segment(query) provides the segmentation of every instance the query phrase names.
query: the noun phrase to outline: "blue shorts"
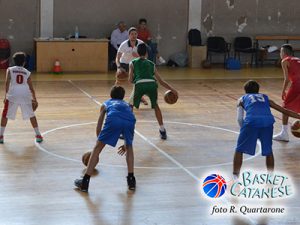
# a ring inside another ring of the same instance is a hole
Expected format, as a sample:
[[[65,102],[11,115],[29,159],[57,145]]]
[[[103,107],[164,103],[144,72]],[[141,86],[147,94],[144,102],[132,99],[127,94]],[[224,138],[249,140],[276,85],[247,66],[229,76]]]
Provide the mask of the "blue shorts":
[[[125,145],[129,145],[132,146],[133,139],[134,135],[135,121],[130,121],[118,118],[114,118],[112,119],[106,119],[105,123],[98,137],[98,140],[102,142],[111,146],[115,147],[121,134],[123,135],[125,141]]]
[[[255,155],[255,151],[257,143],[257,140],[260,140],[261,144],[262,152],[262,156],[268,156],[272,154],[272,144],[273,128],[273,124],[272,126],[259,128],[260,127],[253,127],[245,125],[241,128],[237,143],[236,151],[238,152],[245,153],[251,155]]]

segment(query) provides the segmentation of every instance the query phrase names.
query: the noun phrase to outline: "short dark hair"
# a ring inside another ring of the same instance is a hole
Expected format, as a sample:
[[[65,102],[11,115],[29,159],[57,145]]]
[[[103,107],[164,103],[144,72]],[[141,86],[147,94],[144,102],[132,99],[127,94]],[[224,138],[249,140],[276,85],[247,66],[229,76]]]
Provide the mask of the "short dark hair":
[[[140,20],[139,18],[139,24],[144,23],[148,24],[147,23],[147,20],[145,18],[141,18]]]
[[[260,88],[258,83],[257,82],[253,80],[251,80],[247,81],[244,85],[244,87],[245,93],[250,94],[260,93],[259,92],[259,88]]]
[[[129,34],[134,31],[136,31],[138,30],[134,27],[130,27],[128,30],[128,34]]]
[[[283,48],[284,53],[287,55],[293,55],[293,49],[291,45],[289,44],[284,44],[280,47]]]
[[[117,99],[123,100],[123,99],[125,95],[125,89],[123,87],[119,86],[113,86],[111,89],[110,95],[112,97],[110,98]]]
[[[17,52],[13,55],[13,59],[16,66],[23,66],[25,62],[26,58],[26,54],[23,52]]]
[[[142,43],[137,46],[137,51],[140,57],[141,56],[145,56],[147,52],[147,47],[145,43]]]

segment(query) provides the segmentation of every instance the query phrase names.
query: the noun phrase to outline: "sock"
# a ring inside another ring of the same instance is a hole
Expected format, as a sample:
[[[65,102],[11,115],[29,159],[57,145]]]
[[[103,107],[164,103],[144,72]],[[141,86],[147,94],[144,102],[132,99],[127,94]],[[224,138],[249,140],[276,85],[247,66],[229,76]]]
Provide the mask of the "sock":
[[[134,177],[134,173],[128,173],[128,177]]]
[[[233,178],[234,180],[238,180],[239,176],[238,174],[233,174]]]
[[[34,130],[36,134],[37,135],[41,135],[41,134],[38,127],[35,127]]]
[[[6,127],[2,127],[1,125],[0,132],[0,136],[3,136],[4,132]]]
[[[282,132],[287,133],[288,133],[289,125],[282,125]]]
[[[164,125],[161,125],[159,129],[161,131],[165,131]]]
[[[89,183],[90,179],[90,175],[86,174],[85,174],[83,178],[83,182],[85,182]]]

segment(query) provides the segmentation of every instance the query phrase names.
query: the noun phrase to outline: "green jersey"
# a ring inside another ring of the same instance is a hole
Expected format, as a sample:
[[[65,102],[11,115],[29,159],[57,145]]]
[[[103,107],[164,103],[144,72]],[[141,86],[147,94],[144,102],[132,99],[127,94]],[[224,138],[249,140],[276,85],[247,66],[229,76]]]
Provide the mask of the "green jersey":
[[[155,64],[151,61],[147,59],[137,58],[133,60],[132,59],[133,69],[133,83],[136,83],[143,82],[143,80],[147,81],[147,82],[152,80],[155,81],[156,81],[155,76],[154,78],[155,70]]]

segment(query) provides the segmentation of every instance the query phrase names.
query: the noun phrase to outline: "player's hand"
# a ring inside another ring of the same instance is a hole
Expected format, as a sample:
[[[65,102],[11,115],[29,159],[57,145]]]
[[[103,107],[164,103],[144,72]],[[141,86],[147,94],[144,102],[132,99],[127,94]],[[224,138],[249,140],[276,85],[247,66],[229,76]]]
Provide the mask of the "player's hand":
[[[122,156],[126,153],[126,149],[125,145],[121,145],[123,146],[119,146],[118,150],[118,154]]]
[[[282,100],[285,100],[286,96],[286,92],[284,90],[282,93]]]
[[[132,56],[136,58],[139,57],[139,54],[135,52],[132,52]]]

